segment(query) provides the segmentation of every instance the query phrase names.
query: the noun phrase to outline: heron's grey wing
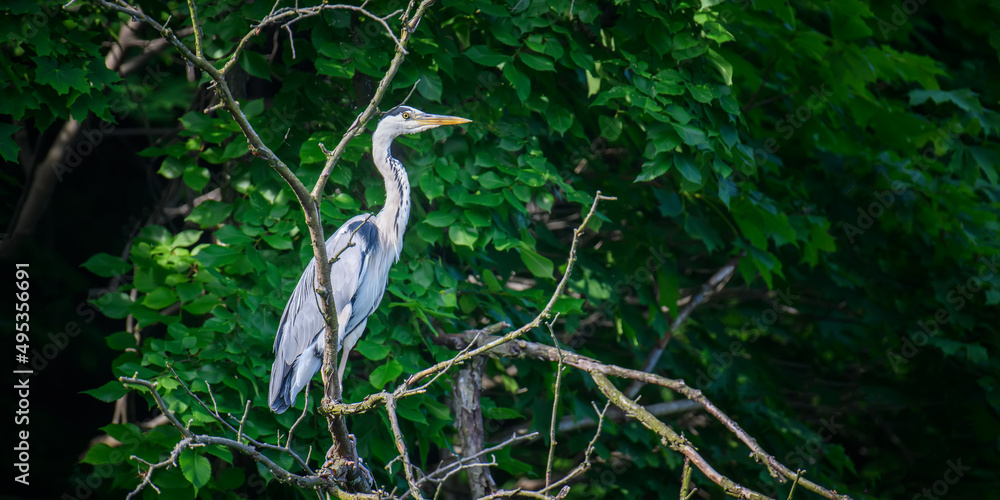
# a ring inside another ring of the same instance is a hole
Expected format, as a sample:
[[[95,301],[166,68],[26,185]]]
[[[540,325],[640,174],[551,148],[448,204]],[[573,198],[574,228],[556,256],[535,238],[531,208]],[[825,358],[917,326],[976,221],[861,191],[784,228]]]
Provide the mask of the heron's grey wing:
[[[292,405],[298,392],[303,388],[322,365],[324,323],[320,309],[320,298],[315,292],[317,285],[315,257],[307,265],[287,304],[280,321],[274,344],[275,359],[272,369],[269,390],[269,400],[272,410],[280,413]],[[378,246],[378,234],[370,215],[364,214],[351,219],[337,230],[326,242],[327,252],[330,259],[339,254],[339,260],[331,267],[331,281],[340,325],[339,338],[343,338],[346,327],[351,325],[350,317],[353,308],[350,302],[361,282],[374,248]]]
[[[371,315],[380,300],[386,285],[387,273],[381,273],[385,254],[374,218],[366,215],[353,218],[338,230],[337,239],[332,245],[328,241],[328,251],[332,259],[340,253],[340,259],[331,266],[331,280],[334,291],[334,298],[338,308],[339,340],[342,346],[345,338],[363,328],[363,321]],[[341,253],[341,249],[351,243],[355,244]]]
[[[337,376],[342,380],[349,354],[363,333],[368,319],[374,312],[383,298],[387,285],[389,269],[398,254],[383,245],[383,240],[379,237],[378,226],[369,221],[357,227],[358,234],[367,233],[363,240],[375,242],[361,249],[358,279],[356,286],[346,289],[344,294],[335,297],[339,304],[344,303],[349,309],[340,311],[339,318],[342,326],[339,339],[342,352]],[[346,292],[352,292],[349,297]],[[352,265],[345,261],[345,265]]]

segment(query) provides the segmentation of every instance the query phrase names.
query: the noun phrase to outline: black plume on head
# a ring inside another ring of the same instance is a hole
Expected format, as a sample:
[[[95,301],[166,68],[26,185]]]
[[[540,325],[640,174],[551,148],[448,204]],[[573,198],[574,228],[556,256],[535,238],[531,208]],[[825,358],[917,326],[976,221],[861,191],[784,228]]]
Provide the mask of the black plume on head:
[[[388,111],[384,114],[383,119],[392,116],[396,116],[404,112],[408,111],[411,113],[416,113],[419,111],[409,106],[401,105],[395,107]]]

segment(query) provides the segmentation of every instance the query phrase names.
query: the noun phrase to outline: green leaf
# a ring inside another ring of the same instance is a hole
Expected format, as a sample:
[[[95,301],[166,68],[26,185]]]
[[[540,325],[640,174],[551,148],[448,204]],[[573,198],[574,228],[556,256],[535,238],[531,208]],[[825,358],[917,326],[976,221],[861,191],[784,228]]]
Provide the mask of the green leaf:
[[[293,248],[291,240],[287,235],[281,234],[263,234],[261,236],[264,241],[273,248],[279,250],[288,250]]]
[[[553,206],[555,201],[555,197],[550,193],[545,192],[535,195],[535,204],[542,210],[547,212],[551,212]]]
[[[192,314],[199,315],[205,314],[212,310],[217,305],[221,303],[220,299],[216,296],[211,294],[205,294],[207,295],[202,295],[190,302],[184,305],[182,309]]]
[[[183,475],[197,490],[205,486],[211,480],[212,472],[211,465],[208,459],[192,448],[186,448],[181,451],[178,461]]]
[[[705,31],[705,36],[720,45],[730,41],[735,41],[735,37],[721,24],[717,22],[708,22],[704,25]],[[708,52],[712,52],[710,48]]]
[[[60,64],[51,58],[45,57],[39,57],[34,59],[37,65],[35,83],[47,85],[56,90],[59,95],[67,94],[71,88],[83,93],[87,93],[91,90],[84,69],[67,64]]]
[[[671,166],[671,162],[668,160],[652,160],[654,161],[645,162],[642,166],[641,173],[635,178],[634,182],[646,182],[657,178],[665,174]]]
[[[136,348],[136,339],[134,334],[126,331],[120,331],[115,333],[111,334],[106,337],[106,342],[110,349],[122,351],[129,348]]]
[[[623,128],[621,120],[617,117],[602,116],[597,117],[602,137],[603,136],[609,141],[613,141],[619,138]]]
[[[915,106],[923,104],[929,99],[933,100],[935,104],[940,104],[946,102],[950,102],[954,104],[964,111],[969,112],[982,112],[983,109],[977,94],[969,89],[960,89],[951,91],[918,89],[910,92],[910,105]]]
[[[526,417],[514,408],[491,407],[489,408],[483,408],[483,414],[484,418],[495,420],[522,419]]]
[[[240,255],[240,251],[232,248],[212,245],[201,249],[195,255],[196,260],[206,267],[219,267],[234,262]]]
[[[240,60],[241,67],[249,74],[255,77],[270,81],[270,77],[271,69],[270,64],[263,55],[252,51],[244,51]]]
[[[14,141],[13,135],[20,128],[18,125],[5,123],[0,123],[0,157],[9,162],[16,162],[20,148],[15,140]]]
[[[355,346],[355,350],[362,354],[367,359],[374,361],[379,361],[387,357],[391,350],[388,346],[378,343],[363,339]]]
[[[442,95],[443,87],[443,83],[440,77],[436,73],[426,72],[421,74],[420,80],[417,86],[417,91],[423,96],[429,100],[435,102],[440,102]]]
[[[565,134],[570,128],[574,122],[573,116],[565,109],[561,107],[554,107],[548,115],[548,123],[552,128],[552,129],[561,134]]]
[[[92,256],[86,261],[80,265],[95,274],[102,277],[112,277],[119,276],[126,273],[132,269],[132,265],[121,258],[104,253],[99,253]]]
[[[574,313],[578,313],[582,311],[582,308],[585,302],[585,299],[578,299],[566,296],[564,296],[559,298],[553,306],[552,312],[564,314]]]
[[[678,154],[674,156],[674,164],[685,179],[696,184],[700,184],[702,179],[700,170],[694,163],[692,158],[686,154]]]
[[[474,62],[481,65],[494,67],[502,63],[508,62],[512,60],[512,58],[508,56],[497,54],[483,45],[478,45],[468,48],[463,54]]]
[[[458,215],[453,212],[434,211],[427,215],[424,221],[428,224],[435,227],[447,227],[454,223]]]
[[[549,259],[539,254],[533,250],[525,248],[520,248],[519,251],[522,261],[533,275],[540,278],[551,278],[554,268],[553,262]]]
[[[419,409],[420,404],[417,398],[405,398],[407,399],[400,400],[397,407],[398,416],[407,421],[427,425],[428,422],[425,415]]]
[[[211,227],[217,225],[226,219],[232,212],[233,206],[229,204],[212,200],[206,200],[196,206],[186,220],[196,224],[203,228]]]
[[[88,449],[86,454],[81,462],[95,465],[120,463],[128,456],[118,447],[112,447],[105,443],[96,443]]]
[[[759,209],[741,200],[735,200],[733,204],[732,214],[734,219],[742,232],[754,247],[762,249],[767,249],[767,230],[763,219],[759,213]]]
[[[707,59],[712,62],[715,66],[726,85],[732,86],[733,68],[732,64],[730,63],[718,53],[711,49],[706,52]]]
[[[527,66],[538,71],[555,71],[555,67],[553,61],[546,56],[526,53],[522,52],[519,56],[522,62]]]
[[[347,64],[335,61],[324,57],[321,57],[316,59],[315,63],[316,71],[320,74],[340,79],[349,79],[353,77],[355,70],[353,64]]]
[[[489,171],[480,175],[477,179],[482,186],[487,189],[495,189],[509,186],[509,182],[502,179],[500,177],[495,171]]]
[[[177,297],[173,290],[168,289],[164,287],[159,287],[154,290],[145,296],[141,303],[145,306],[151,309],[161,309],[171,305],[177,301]]]
[[[649,23],[645,31],[645,38],[647,43],[661,56],[669,53],[672,45],[671,37],[669,31],[663,28],[663,26],[658,23]]]
[[[479,235],[478,229],[474,227],[469,227],[458,225],[452,225],[449,229],[449,236],[456,245],[462,246],[466,246],[473,250]]]
[[[706,85],[702,84],[690,85],[686,88],[693,98],[700,103],[707,104],[711,102],[713,98],[712,90]]]
[[[185,183],[195,191],[200,192],[207,185],[210,180],[210,174],[207,168],[194,165],[188,165],[183,172],[183,179]]]
[[[174,179],[180,177],[184,172],[186,166],[181,159],[169,156],[164,159],[164,160],[157,172],[161,175],[168,179]]]
[[[111,403],[116,401],[129,392],[129,389],[120,382],[116,380],[107,383],[97,388],[83,391],[80,392],[82,393],[90,395],[97,399],[107,403]]]
[[[104,315],[114,319],[122,319],[129,315],[129,310],[133,303],[127,294],[120,292],[110,292],[98,298],[89,301],[98,307]]]
[[[489,269],[485,269],[482,273],[483,280],[487,287],[489,291],[494,292],[498,292],[502,290],[502,288],[498,280],[493,272]]]
[[[691,146],[696,146],[704,144],[708,142],[705,132],[699,128],[692,126],[673,123],[671,125],[681,138],[684,143]]]
[[[177,234],[170,245],[171,249],[181,247],[188,247],[196,243],[200,238],[204,231],[196,230],[186,230]]]
[[[224,225],[214,232],[216,239],[228,245],[243,245],[254,242],[254,238],[248,236],[242,231],[236,227],[231,225]]]
[[[526,102],[531,93],[531,80],[511,62],[504,65],[503,72],[503,76],[510,82],[522,104]]]
[[[969,146],[967,149],[973,159],[980,168],[990,184],[996,186],[998,181],[997,167],[1000,166],[1000,155],[995,150],[984,147],[976,146]]]
[[[377,390],[382,390],[386,384],[393,381],[403,373],[402,365],[397,360],[391,360],[390,361],[375,368],[371,373],[369,377],[370,384]]]

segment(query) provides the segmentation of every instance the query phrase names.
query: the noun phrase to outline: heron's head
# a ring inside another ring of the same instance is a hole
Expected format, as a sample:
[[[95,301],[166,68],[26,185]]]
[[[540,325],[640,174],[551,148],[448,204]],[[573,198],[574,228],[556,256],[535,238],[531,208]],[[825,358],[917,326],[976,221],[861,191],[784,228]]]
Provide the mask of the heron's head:
[[[444,125],[452,125],[472,122],[469,119],[453,116],[429,114],[408,106],[399,106],[386,113],[377,126],[376,134],[383,133],[393,137],[405,134],[414,134]]]

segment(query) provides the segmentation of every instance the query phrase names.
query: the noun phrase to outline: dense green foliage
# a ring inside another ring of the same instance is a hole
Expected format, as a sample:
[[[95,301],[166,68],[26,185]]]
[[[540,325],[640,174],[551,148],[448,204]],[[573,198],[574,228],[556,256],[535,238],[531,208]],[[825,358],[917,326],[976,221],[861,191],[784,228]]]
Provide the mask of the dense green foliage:
[[[1000,388],[996,312],[1000,297],[998,174],[1000,7],[988,1],[942,7],[918,2],[634,2],[441,0],[419,27],[383,110],[398,102],[419,78],[411,106],[468,117],[475,123],[398,140],[415,194],[402,260],[391,271],[387,296],[370,322],[345,379],[345,400],[356,401],[454,353],[432,342],[432,336],[502,320],[522,324],[545,303],[564,264],[571,232],[598,190],[619,200],[602,204],[595,231],[587,235],[555,330],[562,344],[605,362],[638,369],[678,312],[678,301],[692,294],[722,265],[744,252],[733,280],[674,334],[655,371],[700,388],[779,460],[822,484],[859,498],[910,498],[926,490],[937,496],[984,498],[998,486]],[[108,335],[115,374],[155,379],[171,408],[198,432],[220,432],[166,369],[169,362],[196,393],[238,417],[251,400],[245,433],[272,443],[292,425],[299,412],[273,415],[265,404],[273,337],[282,308],[311,252],[300,207],[281,178],[247,151],[246,142],[228,113],[202,113],[213,92],[190,80],[176,51],[167,50],[122,79],[104,70],[101,42],[116,35],[124,19],[85,3],[61,13],[55,4],[4,6],[4,30],[17,34],[32,14],[50,19],[34,37],[7,36],[0,112],[13,118],[0,126],[0,155],[15,160],[14,129],[44,130],[73,114],[88,131],[139,124],[177,129],[143,145],[142,153],[181,191],[177,206],[219,188],[219,195],[169,224],[144,227],[124,261],[112,247],[82,265],[101,277],[125,276],[120,289],[93,301],[105,316],[121,319],[122,330]],[[311,187],[325,160],[318,143],[332,147],[363,106],[393,56],[394,44],[372,20],[341,10],[294,24],[294,48],[284,29],[259,34],[240,60],[237,96],[266,143]],[[644,427],[610,422],[598,443],[599,463],[571,493],[571,498],[677,498],[682,460]],[[291,497],[290,490],[245,459],[211,447],[182,455],[179,467],[153,476],[165,498],[229,498],[240,495]],[[491,360],[487,374],[497,382],[483,402],[490,438],[518,423],[548,431],[555,366],[537,360]],[[376,210],[385,196],[364,136],[353,141],[331,180],[321,211],[328,231],[359,212]],[[788,495],[720,424],[697,414],[664,418],[688,436],[720,472],[771,497]],[[400,401],[399,410],[415,463],[430,470],[454,438],[449,384],[442,380],[425,395]],[[130,422],[103,428],[124,443],[120,451],[101,443],[88,450],[84,464],[115,464],[113,488],[132,489],[139,481],[128,455],[159,461],[180,437],[169,425],[143,432]],[[272,6],[270,2],[201,4],[207,56],[223,59]],[[382,485],[403,485],[398,463],[390,476],[382,467],[396,456],[384,411],[350,418],[359,448]],[[541,440],[497,455],[499,484],[544,475],[546,443]],[[590,402],[604,399],[584,374],[566,372],[559,415],[593,417]],[[329,446],[322,418],[313,414],[296,430],[295,446],[303,455]],[[579,459],[592,431],[580,429],[559,440],[557,470],[568,471]],[[183,3],[146,2],[143,10],[181,30],[189,12]],[[127,392],[115,381],[91,393],[109,403]],[[678,397],[649,386],[640,392],[644,405]],[[141,346],[123,325],[130,314],[141,328]],[[696,484],[716,497],[722,492],[696,473]],[[968,468],[955,483],[946,471],[957,462]],[[371,6],[384,15],[400,4]],[[541,328],[532,340],[552,343]]]

